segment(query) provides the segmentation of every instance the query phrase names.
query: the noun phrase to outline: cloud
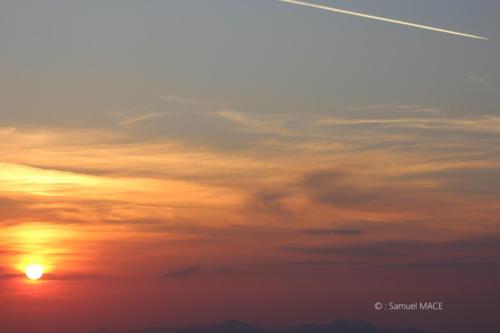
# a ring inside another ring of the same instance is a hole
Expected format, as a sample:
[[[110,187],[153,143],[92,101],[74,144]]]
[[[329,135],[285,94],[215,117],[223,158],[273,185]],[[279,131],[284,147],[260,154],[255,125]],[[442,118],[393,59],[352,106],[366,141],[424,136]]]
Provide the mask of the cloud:
[[[212,109],[216,108],[217,103],[211,101],[200,99],[190,97],[170,95],[157,95],[161,100],[167,103],[174,104],[184,107],[187,107],[199,109]]]
[[[101,280],[110,279],[114,277],[107,275],[94,274],[96,273],[75,272],[77,273],[45,273],[43,276],[43,280],[48,281],[76,281],[97,280]],[[25,279],[25,275],[21,273],[7,273],[0,271],[0,280],[21,279]]]
[[[20,273],[13,273],[7,272],[0,270],[0,281],[5,280],[9,280],[13,279],[24,278],[24,275]]]
[[[162,118],[166,118],[185,113],[197,113],[201,114],[208,113],[214,113],[218,107],[214,103],[202,100],[179,96],[165,95],[158,95],[150,104],[140,108],[135,108],[114,113],[113,115],[119,118],[118,126],[132,126],[148,122]]]
[[[486,78],[482,77],[474,76],[470,76],[469,79],[471,82],[479,84],[481,83],[485,83],[487,81]]]
[[[167,114],[157,113],[152,113],[154,112],[150,113],[142,113],[128,116],[124,117],[119,121],[119,125],[122,126],[129,126],[161,118],[168,116]]]
[[[348,258],[341,261],[342,260],[307,260],[285,261],[272,264],[272,265],[280,267],[285,267],[306,268],[311,268],[318,267],[316,268],[331,267],[344,267],[355,266],[359,264],[364,264],[364,261],[360,262]]]
[[[327,143],[335,139],[336,133],[327,129],[320,134],[325,138],[307,136],[308,131],[315,132],[315,120],[331,118],[314,115],[292,119],[296,126],[282,121],[282,117],[253,115],[242,113],[244,117],[285,127],[295,137],[278,134],[273,141],[261,141],[247,137],[253,144],[254,149],[225,151],[209,147],[201,147],[165,138],[134,141],[133,134],[88,130],[10,129],[1,133],[0,148],[5,163],[0,163],[0,185],[5,189],[0,199],[0,220],[4,223],[47,222],[65,224],[93,224],[108,223],[146,229],[151,225],[140,221],[156,220],[160,224],[169,225],[184,221],[203,220],[203,224],[217,224],[221,218],[236,224],[262,224],[307,221],[318,210],[324,213],[316,216],[351,210],[349,220],[365,219],[367,215],[376,213],[378,219],[401,220],[430,218],[436,211],[450,212],[457,199],[466,200],[472,191],[460,190],[466,185],[478,193],[489,194],[492,190],[488,183],[496,169],[492,166],[481,176],[478,170],[465,178],[461,173],[448,177],[440,172],[452,173],[465,167],[476,170],[495,163],[483,149],[495,149],[487,142],[485,148],[474,145],[475,162],[466,154],[462,155],[463,145],[470,145],[464,138],[457,153],[452,146],[430,155],[427,149],[445,145],[444,140],[431,145],[425,144],[426,138],[414,138],[412,149],[398,150],[392,146],[379,144],[385,140],[401,144],[400,137],[386,138],[377,130],[365,137],[363,130],[346,133],[343,145],[333,148]],[[305,229],[320,229],[329,221],[317,216]],[[469,215],[458,213],[468,207],[463,206],[453,213],[461,221]],[[484,207],[488,202],[477,202],[477,207]],[[461,185],[454,181],[467,180],[468,184]],[[418,146],[414,143],[425,140]]]
[[[332,170],[330,171],[315,171],[310,173],[305,176],[301,184],[308,195],[316,201],[342,207],[348,207],[362,205],[385,200],[379,194],[377,190],[366,187],[360,187],[352,182],[352,175],[347,174],[345,171]]]
[[[493,234],[495,235],[490,235],[478,237],[468,238],[456,240],[446,243],[444,245],[457,250],[467,252],[475,252],[496,253],[500,253],[500,235]],[[497,257],[500,257],[498,254]]]
[[[315,236],[341,235],[342,236],[354,236],[363,235],[367,233],[365,230],[357,229],[339,229],[332,228],[328,229],[309,229],[301,230],[300,232],[304,234]]]
[[[288,214],[288,208],[285,202],[285,200],[292,194],[284,190],[274,189],[260,189],[251,195],[248,204],[248,210],[253,212],[272,213],[270,214],[284,215]]]
[[[0,225],[12,225],[25,222],[26,221],[30,221],[50,220],[54,222],[61,221],[61,216],[67,213],[71,210],[69,207],[64,207],[60,206],[60,210],[55,211],[49,206],[47,198],[35,200],[37,199],[25,195],[10,197],[0,196]]]
[[[113,276],[93,273],[81,272],[75,272],[71,273],[63,273],[59,274],[55,273],[49,273],[45,274],[43,278],[44,280],[59,281],[74,281],[97,280],[104,280],[114,278]]]
[[[467,262],[476,262],[496,260],[500,260],[500,256],[496,255],[492,255],[492,253],[500,253],[500,235],[489,235],[445,241],[436,241],[412,239],[404,240],[388,240],[384,241],[342,245],[288,246],[281,248],[285,251],[295,253],[309,255],[344,256],[362,258],[366,259],[373,258],[405,258],[405,261],[400,263],[396,262],[391,263],[388,267],[405,267],[404,265],[413,261],[409,267],[418,267],[421,265],[428,265],[430,257],[433,261],[453,263],[457,262],[457,258],[466,258]]]
[[[383,268],[391,270],[428,270],[433,272],[437,271],[448,270],[461,271],[465,274],[473,272],[483,274],[490,274],[494,273],[496,274],[500,273],[500,260],[489,260],[477,261],[477,259],[460,259],[454,259],[444,258],[440,260],[425,260],[416,262],[394,263],[389,263],[382,265]]]
[[[326,117],[317,121],[317,124],[321,126],[365,126],[396,127],[435,130],[458,131],[484,133],[500,134],[500,117],[491,115],[484,116],[480,116],[464,118],[427,118],[423,117],[417,118],[391,118],[383,119],[365,118],[363,119]]]
[[[311,202],[339,209],[360,210],[375,212],[384,212],[388,214],[399,214],[399,220],[432,218],[465,220],[468,215],[467,211],[474,205],[483,207],[485,219],[494,209],[494,198],[497,191],[489,186],[489,181],[495,178],[495,169],[489,169],[481,171],[480,164],[476,167],[471,166],[469,173],[457,172],[459,165],[466,165],[472,162],[455,163],[438,162],[427,164],[426,168],[408,165],[408,170],[398,167],[391,169],[390,165],[386,170],[380,169],[375,173],[363,171],[362,166],[349,170],[345,167],[313,171],[306,173],[296,185]],[[466,200],[470,203],[457,209],[457,203]],[[460,210],[464,214],[457,214]]]
[[[349,108],[349,111],[369,111],[378,113],[383,112],[399,112],[412,113],[435,114],[439,114],[443,113],[443,110],[433,107],[429,107],[424,105],[412,104],[379,104],[375,105],[369,105],[354,107]]]
[[[410,251],[412,251],[417,247],[421,247],[422,243],[415,241],[395,241],[393,242],[385,242],[378,244],[365,244],[349,246],[292,246],[284,247],[283,249],[289,252],[302,254],[325,255],[330,255],[349,256],[366,258],[381,257],[399,257],[408,256]]]
[[[191,276],[196,274],[201,270],[201,266],[195,265],[191,265],[193,266],[187,266],[187,267],[175,270],[172,270],[168,272],[163,275],[165,278],[182,278]]]
[[[422,180],[439,179],[443,185],[441,189],[448,191],[458,193],[464,193],[485,196],[496,196],[500,195],[500,187],[491,185],[500,183],[500,164],[496,167],[488,167],[464,168],[447,168],[443,170],[440,170],[407,175],[402,178],[407,179],[418,179]]]
[[[315,262],[336,261],[338,255],[345,261],[363,261],[367,258],[382,258],[386,261],[413,257],[415,246],[424,246],[432,253],[440,253],[432,242],[405,244],[375,244],[369,240],[398,239],[410,234],[419,239],[444,231],[455,230],[454,237],[471,227],[481,229],[489,223],[491,229],[499,210],[494,196],[476,198],[475,194],[461,189],[468,185],[455,182],[467,179],[476,193],[492,193],[487,179],[494,180],[495,160],[489,152],[496,149],[494,134],[484,140],[468,140],[477,133],[439,131],[439,139],[403,127],[399,133],[386,133],[384,126],[347,125],[337,126],[321,125],[333,118],[329,115],[260,114],[234,111],[221,113],[210,109],[200,111],[188,109],[184,112],[176,112],[161,120],[141,123],[137,128],[113,130],[28,128],[0,130],[1,172],[0,220],[3,226],[33,224],[39,226],[49,224],[63,233],[69,230],[78,232],[80,241],[56,244],[72,253],[74,257],[52,256],[56,260],[91,259],[97,262],[127,257],[123,253],[141,252],[146,257],[157,248],[164,253],[173,244],[204,260],[203,246],[210,242],[219,242],[229,247],[239,246],[233,262],[214,262],[215,266],[232,266],[247,259],[242,254],[251,247],[257,237],[262,243],[254,261],[269,260],[268,249],[289,248],[278,252],[274,262],[307,262],[302,256],[326,256],[325,260],[310,260]],[[248,149],[223,150],[217,143],[207,145],[203,135],[192,141],[183,138],[183,127],[189,127],[193,118],[202,126],[212,126],[207,117],[217,124],[210,130],[222,140],[229,140],[217,130],[219,126],[242,140]],[[352,121],[367,120],[406,119],[398,113],[383,114],[378,109],[344,118]],[[412,112],[410,107],[400,106],[401,112],[410,114],[409,119],[451,119],[428,112]],[[149,135],[149,128],[163,129],[165,120],[171,128],[180,125],[179,136]],[[199,266],[188,266],[166,273],[164,277],[189,276],[200,272]],[[375,230],[370,221],[384,221],[387,225],[383,231],[365,235],[366,230]],[[15,250],[21,248],[6,238],[0,241],[1,247]],[[98,250],[108,253],[109,257],[98,257]],[[467,176],[461,169],[476,170]],[[314,241],[313,247],[299,242]],[[124,238],[115,239],[117,233]]]

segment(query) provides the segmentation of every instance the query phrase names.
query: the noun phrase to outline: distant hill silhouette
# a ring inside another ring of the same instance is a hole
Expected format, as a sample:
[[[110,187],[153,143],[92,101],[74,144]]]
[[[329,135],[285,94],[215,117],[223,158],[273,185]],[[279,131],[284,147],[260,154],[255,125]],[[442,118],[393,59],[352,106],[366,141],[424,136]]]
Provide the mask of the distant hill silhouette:
[[[329,324],[308,324],[295,327],[285,328],[264,328],[238,321],[230,321],[219,324],[204,326],[197,326],[181,328],[169,327],[161,327],[122,331],[100,330],[92,333],[431,333],[428,331],[413,329],[378,329],[366,322],[339,321],[335,321]]]

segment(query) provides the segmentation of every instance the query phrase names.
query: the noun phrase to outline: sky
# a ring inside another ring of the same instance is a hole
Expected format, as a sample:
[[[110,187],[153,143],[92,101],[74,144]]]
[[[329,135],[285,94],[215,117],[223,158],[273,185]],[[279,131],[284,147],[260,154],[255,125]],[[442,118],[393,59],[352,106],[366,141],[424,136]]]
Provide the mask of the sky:
[[[114,329],[211,323],[234,319],[271,326],[330,321],[335,319],[366,320],[383,327],[418,327],[439,333],[498,332],[500,241],[500,92],[499,2],[490,0],[387,0],[315,1],[322,5],[487,37],[481,40],[372,20],[273,0],[16,1],[2,0],[0,8],[0,331],[12,333],[83,333],[102,327]],[[373,303],[428,301],[444,301],[444,312],[375,312]],[[40,281],[27,281],[23,271],[28,264],[42,265],[46,273]]]

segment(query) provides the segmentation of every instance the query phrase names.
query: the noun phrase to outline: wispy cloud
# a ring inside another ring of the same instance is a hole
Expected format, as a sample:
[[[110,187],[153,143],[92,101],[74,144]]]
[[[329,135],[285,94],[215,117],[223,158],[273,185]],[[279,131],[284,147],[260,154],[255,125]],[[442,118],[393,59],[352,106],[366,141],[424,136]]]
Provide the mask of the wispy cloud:
[[[168,103],[176,104],[183,107],[188,107],[200,109],[211,109],[216,108],[217,103],[211,101],[189,97],[172,95],[158,95],[159,98],[165,102]]]
[[[22,251],[0,253],[0,258],[21,255],[29,250],[23,242],[12,242],[12,235],[32,232],[16,229],[26,225],[49,226],[64,234],[69,230],[81,233],[84,243],[64,238],[65,247],[72,247],[69,255],[46,255],[65,262],[69,270],[80,271],[71,261],[91,258],[101,265],[116,261],[125,275],[130,274],[124,261],[140,258],[151,263],[161,257],[166,263],[174,249],[186,254],[186,260],[174,261],[178,269],[167,272],[166,276],[189,276],[199,273],[200,267],[188,263],[209,261],[203,249],[217,241],[216,251],[229,247],[238,249],[231,258],[221,254],[220,261],[211,263],[216,266],[232,267],[250,262],[299,262],[308,242],[314,239],[320,248],[333,239],[339,242],[348,261],[357,256],[370,256],[370,249],[354,249],[357,242],[391,238],[398,239],[410,229],[420,231],[422,239],[434,234],[437,228],[456,231],[456,237],[461,236],[460,226],[478,229],[493,222],[498,213],[497,194],[486,187],[500,165],[498,158],[498,119],[494,116],[458,117],[451,112],[440,113],[425,105],[383,105],[344,110],[334,114],[256,113],[225,109],[192,107],[167,113],[169,118],[133,111],[138,118],[128,118],[129,126],[117,126],[109,129],[9,127],[0,130],[0,188],[0,221],[3,229],[0,245],[8,251]],[[218,141],[208,142],[206,135],[214,135],[223,141],[237,141],[243,137],[249,145],[243,149],[223,150]],[[400,247],[387,252],[373,252],[384,258],[396,258],[402,255]],[[259,237],[262,246],[255,250],[255,257],[247,258],[244,253],[252,248],[255,237]],[[298,245],[289,246],[289,251],[270,254],[271,249],[282,248],[294,238]],[[380,221],[392,227],[384,232],[373,231]],[[199,141],[193,142],[185,131],[199,132]],[[53,272],[63,279],[70,272]],[[164,275],[163,271],[154,271],[155,276]],[[458,178],[476,185],[465,183],[457,183]],[[469,140],[480,135],[485,140]],[[387,134],[387,126],[395,130]]]
[[[487,79],[483,77],[475,76],[470,76],[469,79],[471,82],[479,84],[487,82]]]
[[[379,111],[398,112],[421,113],[431,113],[429,114],[437,113],[435,114],[443,113],[443,110],[433,107],[429,107],[424,105],[408,104],[379,104],[375,105],[369,105],[353,107],[349,108],[350,111],[374,111],[381,112]]]
[[[191,266],[187,266],[187,267],[175,270],[172,270],[164,274],[163,276],[167,278],[181,278],[191,276],[199,272],[201,268],[202,267],[197,265],[193,265]]]
[[[357,229],[348,229],[324,228],[320,228],[318,229],[306,229],[301,231],[303,234],[315,236],[326,236],[330,235],[351,236],[356,236],[363,235],[367,233],[365,230]]]
[[[356,257],[365,258],[369,263],[371,258],[375,257],[390,259],[392,263],[386,267],[393,267],[420,268],[420,265],[427,265],[430,260],[438,261],[445,264],[455,262],[457,258],[463,258],[464,253],[469,255],[468,259],[474,258],[473,262],[489,261],[490,260],[497,262],[500,257],[495,255],[493,257],[490,253],[500,250],[499,235],[492,235],[490,236],[476,237],[453,240],[447,240],[435,241],[411,239],[403,240],[389,240],[378,242],[350,244],[346,245],[296,246],[285,246],[283,250],[304,255],[325,256],[330,257],[341,256]],[[412,256],[411,265],[406,265],[410,256]]]
[[[500,133],[500,117],[490,115],[492,116],[482,116],[463,118],[441,118],[437,117],[429,118],[422,117],[418,118],[390,118],[382,119],[366,118],[362,119],[350,118],[335,118],[333,117],[320,119],[317,123],[321,125],[337,125],[360,126],[376,125],[381,126],[394,126],[425,129],[448,130],[458,130],[471,132]]]
[[[161,113],[141,113],[143,114],[139,114],[127,116],[120,120],[119,123],[120,126],[128,126],[133,125],[147,121],[149,121],[167,116],[167,114]]]

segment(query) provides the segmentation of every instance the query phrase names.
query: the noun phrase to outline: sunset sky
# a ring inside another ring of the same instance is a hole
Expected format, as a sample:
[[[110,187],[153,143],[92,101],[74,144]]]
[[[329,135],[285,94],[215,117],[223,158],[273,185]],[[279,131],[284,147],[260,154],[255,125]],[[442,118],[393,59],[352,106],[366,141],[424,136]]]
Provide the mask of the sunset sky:
[[[269,326],[331,321],[335,319],[366,320],[383,327],[417,327],[441,333],[498,333],[500,301],[500,77],[500,2],[455,0],[321,0],[314,3],[487,37],[481,40],[382,22],[271,0],[157,0],[131,1],[1,0],[0,5],[0,325],[1,333],[85,333],[99,328],[126,329],[151,326],[204,324],[236,319]],[[447,309],[438,313],[390,313],[374,311],[375,301],[411,301],[444,300]],[[39,281],[29,281],[23,272],[28,264],[42,265],[46,273]]]

